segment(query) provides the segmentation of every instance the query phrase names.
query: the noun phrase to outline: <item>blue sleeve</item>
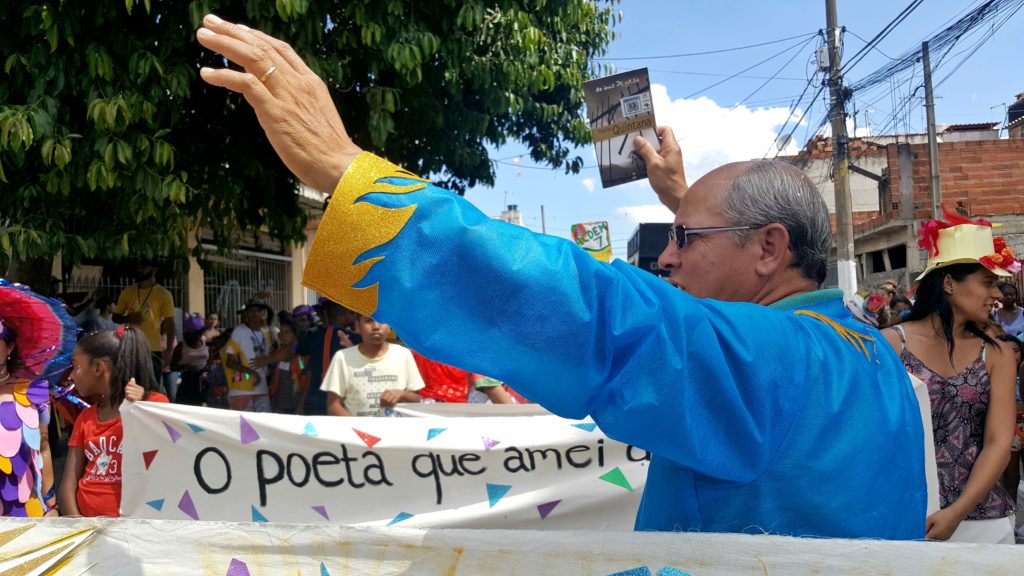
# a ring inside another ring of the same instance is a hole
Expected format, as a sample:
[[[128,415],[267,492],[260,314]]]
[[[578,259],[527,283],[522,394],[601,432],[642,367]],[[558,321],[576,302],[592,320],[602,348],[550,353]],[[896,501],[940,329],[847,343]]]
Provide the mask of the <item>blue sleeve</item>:
[[[805,368],[812,349],[801,351],[801,333],[813,330],[806,319],[751,304],[725,303],[692,298],[659,278],[621,262],[601,264],[571,242],[489,218],[459,196],[434,187],[365,153],[342,179],[318,231],[304,277],[305,283],[347,306],[390,324],[411,348],[441,362],[498,378],[553,412],[572,419],[591,415],[609,437],[641,447],[709,476],[749,482],[764,469],[804,405]]]

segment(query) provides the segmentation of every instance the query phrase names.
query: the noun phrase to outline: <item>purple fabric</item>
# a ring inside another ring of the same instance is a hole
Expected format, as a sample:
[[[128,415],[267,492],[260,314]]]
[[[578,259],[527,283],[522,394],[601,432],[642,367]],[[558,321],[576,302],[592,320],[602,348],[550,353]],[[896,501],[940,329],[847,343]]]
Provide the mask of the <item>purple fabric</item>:
[[[18,517],[23,518],[28,516],[24,503],[16,502],[12,503],[7,515],[11,517]]]
[[[2,498],[4,502],[9,504],[19,502],[18,493],[17,476],[11,475],[5,475],[0,483],[0,498]]]
[[[12,475],[16,478],[20,478],[27,469],[31,462],[31,449],[23,444],[18,454],[11,458],[10,459],[12,466]]]
[[[982,448],[991,388],[990,377],[982,354],[961,373],[949,378],[943,378],[934,372],[904,346],[901,358],[907,370],[926,384],[930,398],[941,507],[946,508],[960,497]],[[1015,502],[1000,483],[996,484],[966,518],[972,520],[1006,518],[1014,513]]]
[[[49,384],[45,379],[36,379],[31,382],[26,392],[26,396],[31,403],[37,406],[45,406],[50,397]]]
[[[5,430],[17,430],[21,428],[22,424],[21,418],[18,416],[14,401],[5,401],[0,403],[0,425],[2,425]]]

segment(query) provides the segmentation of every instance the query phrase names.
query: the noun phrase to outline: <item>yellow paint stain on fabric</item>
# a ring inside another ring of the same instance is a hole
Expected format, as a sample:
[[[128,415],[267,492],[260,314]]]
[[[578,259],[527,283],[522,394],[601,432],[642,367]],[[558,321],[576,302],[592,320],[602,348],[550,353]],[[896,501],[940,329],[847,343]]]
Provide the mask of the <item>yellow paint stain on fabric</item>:
[[[464,549],[460,547],[456,547],[454,550],[455,556],[451,564],[448,568],[446,572],[446,576],[455,576],[457,572],[458,565],[464,552]]]
[[[33,528],[33,525],[27,525],[22,527],[1,531],[0,532],[0,547],[4,546],[22,534]]]
[[[356,288],[356,284],[365,278],[370,269],[385,257],[375,257],[356,263],[357,259],[367,251],[380,246],[396,238],[416,210],[415,205],[397,209],[384,208],[359,199],[374,193],[403,194],[414,192],[425,188],[428,182],[370,153],[363,153],[352,163],[339,183],[318,228],[303,275],[303,284],[325,295],[329,298],[359,313],[373,315],[378,305],[378,285]],[[401,178],[417,181],[413,185],[399,186],[385,182],[385,178]]]

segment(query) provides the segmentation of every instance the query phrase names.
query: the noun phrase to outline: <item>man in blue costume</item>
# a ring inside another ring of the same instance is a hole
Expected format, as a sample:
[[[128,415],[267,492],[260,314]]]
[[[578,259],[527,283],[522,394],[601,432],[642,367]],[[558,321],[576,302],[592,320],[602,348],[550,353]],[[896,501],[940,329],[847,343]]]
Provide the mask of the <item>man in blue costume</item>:
[[[559,415],[571,418],[591,416],[608,436],[646,449],[654,454],[635,528],[902,539],[923,538],[926,500],[922,424],[912,387],[899,359],[873,329],[853,321],[838,291],[817,291],[824,277],[830,239],[828,212],[814,184],[793,167],[778,162],[734,163],[707,174],[686,191],[679,151],[670,137],[660,156],[639,145],[653,172],[652,185],[677,215],[671,241],[660,260],[671,272],[671,284],[623,263],[600,264],[572,243],[488,218],[463,199],[358,148],[348,136],[326,88],[285,42],[208,15],[197,35],[200,43],[242,66],[245,71],[203,68],[205,81],[244,94],[283,161],[304,183],[333,195],[311,251],[303,282],[350,308],[392,324],[411,347],[439,361],[499,378]]]

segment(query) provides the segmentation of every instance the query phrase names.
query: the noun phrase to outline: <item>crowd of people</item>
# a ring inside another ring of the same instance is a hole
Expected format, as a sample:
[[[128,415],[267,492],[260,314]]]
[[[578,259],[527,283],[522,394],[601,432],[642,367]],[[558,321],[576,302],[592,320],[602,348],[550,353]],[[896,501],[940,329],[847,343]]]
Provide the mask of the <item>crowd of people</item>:
[[[264,299],[250,299],[238,313],[239,323],[225,328],[219,312],[186,315],[181,324],[181,339],[175,338],[171,294],[154,281],[155,266],[148,262],[140,264],[138,282],[123,290],[116,300],[92,294],[68,310],[84,335],[132,325],[145,335],[158,388],[174,403],[225,408],[242,411],[316,415],[390,415],[397,402],[493,403],[498,404],[522,403],[526,400],[499,381],[437,362],[405,348],[389,326],[353,312],[322,297],[315,305],[302,305],[275,313]]]

